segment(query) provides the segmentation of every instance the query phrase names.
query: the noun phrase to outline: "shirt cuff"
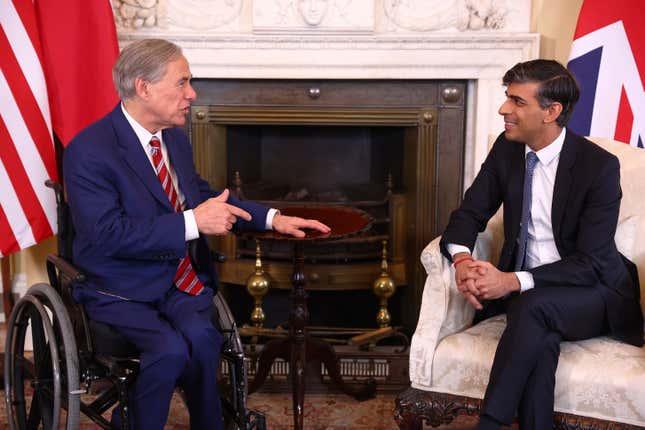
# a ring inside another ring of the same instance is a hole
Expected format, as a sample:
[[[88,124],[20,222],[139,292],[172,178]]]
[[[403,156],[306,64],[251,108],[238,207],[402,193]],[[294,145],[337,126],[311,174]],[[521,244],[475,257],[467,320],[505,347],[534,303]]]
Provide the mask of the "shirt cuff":
[[[280,213],[277,209],[271,208],[270,208],[267,214],[265,225],[265,229],[268,230],[273,230],[273,220],[275,216],[276,215]]]
[[[453,256],[457,254],[458,253],[465,252],[471,254],[471,250],[467,247],[462,245],[449,243],[449,244],[445,245],[450,255]]]
[[[199,233],[193,210],[187,210],[183,212],[185,225],[185,240],[188,241],[196,239],[199,237]]]
[[[534,288],[534,281],[533,276],[530,272],[524,271],[520,272],[515,272],[516,275],[520,283],[520,291],[521,293],[529,290],[533,288]]]

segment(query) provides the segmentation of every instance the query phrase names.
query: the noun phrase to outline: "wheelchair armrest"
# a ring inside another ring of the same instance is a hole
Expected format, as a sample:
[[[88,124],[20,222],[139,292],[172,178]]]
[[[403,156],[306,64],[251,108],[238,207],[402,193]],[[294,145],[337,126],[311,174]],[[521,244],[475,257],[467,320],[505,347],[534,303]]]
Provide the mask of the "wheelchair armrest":
[[[227,260],[224,254],[211,250],[204,240],[195,239],[188,242],[188,253],[193,264],[197,271],[204,270],[209,265],[214,262],[223,263]]]
[[[48,269],[52,266],[59,270],[63,275],[67,277],[73,282],[85,282],[85,275],[74,266],[70,263],[64,259],[58,256],[50,253],[47,257],[47,261]]]
[[[214,262],[222,263],[226,262],[227,259],[225,255],[222,253],[216,251],[212,251],[211,249],[211,257]]]

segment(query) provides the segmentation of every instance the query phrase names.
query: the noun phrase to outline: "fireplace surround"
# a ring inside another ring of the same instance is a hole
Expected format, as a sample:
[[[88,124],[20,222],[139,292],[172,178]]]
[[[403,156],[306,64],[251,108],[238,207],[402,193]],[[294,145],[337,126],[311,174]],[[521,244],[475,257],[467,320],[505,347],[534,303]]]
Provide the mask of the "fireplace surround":
[[[381,240],[388,240],[389,270],[396,284],[408,286],[400,291],[402,308],[395,311],[407,329],[413,329],[421,291],[414,286],[423,285],[424,274],[417,258],[421,250],[444,226],[451,210],[459,203],[462,189],[466,88],[465,81],[387,80],[261,80],[195,79],[193,84],[201,99],[191,109],[190,131],[198,170],[216,190],[228,187],[242,196],[279,208],[294,204],[354,206],[367,211],[375,220],[368,234],[324,247],[314,247],[304,251],[312,264],[308,264],[309,289],[318,291],[369,290],[380,272]],[[213,246],[229,258],[218,270],[222,282],[244,285],[255,264],[255,243],[232,236],[213,239]],[[288,252],[262,243],[265,268],[273,279],[272,288],[290,289],[291,264]]]

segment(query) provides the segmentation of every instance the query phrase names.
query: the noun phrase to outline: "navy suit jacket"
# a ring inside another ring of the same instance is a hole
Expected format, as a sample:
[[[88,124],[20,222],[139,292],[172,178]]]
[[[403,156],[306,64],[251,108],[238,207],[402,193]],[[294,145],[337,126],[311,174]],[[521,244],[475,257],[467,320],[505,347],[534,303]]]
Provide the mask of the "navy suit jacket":
[[[554,238],[561,260],[527,270],[534,276],[535,288],[550,286],[582,286],[599,288],[606,304],[609,325],[613,336],[635,345],[643,345],[643,318],[640,306],[640,290],[636,266],[618,252],[614,240],[621,200],[619,161],[615,156],[589,141],[567,130],[555,178],[551,217]],[[461,244],[473,249],[477,234],[485,229],[488,221],[503,202],[504,242],[497,268],[503,271],[513,271],[520,225],[525,165],[525,144],[507,140],[503,133],[497,139],[472,185],[466,193],[460,208],[453,212],[440,243],[442,254],[451,259],[446,247],[448,243]],[[477,318],[487,317],[495,313],[495,300]]]
[[[88,281],[75,287],[87,293],[140,301],[154,301],[162,298],[171,285],[180,259],[186,255],[187,247],[183,213],[174,211],[134,131],[118,105],[111,112],[79,133],[67,147],[64,153],[64,181],[75,230],[73,245],[73,261],[86,275]],[[192,148],[185,133],[179,128],[163,129],[163,140],[167,148],[170,161],[177,175],[179,187],[185,196],[186,208],[193,208],[208,199],[217,195],[196,172],[193,161]],[[268,208],[251,202],[241,201],[231,196],[227,202],[248,211],[253,219],[249,222],[239,219],[234,227],[239,230],[264,230]],[[217,280],[213,265],[209,261],[209,252],[204,239],[200,237],[194,259],[200,269],[198,275],[204,284],[217,288]]]

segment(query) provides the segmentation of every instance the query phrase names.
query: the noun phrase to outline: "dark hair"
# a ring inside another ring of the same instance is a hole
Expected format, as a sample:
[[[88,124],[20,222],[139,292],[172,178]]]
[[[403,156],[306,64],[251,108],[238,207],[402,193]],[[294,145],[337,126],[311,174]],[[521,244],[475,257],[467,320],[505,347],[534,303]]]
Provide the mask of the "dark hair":
[[[539,84],[536,97],[540,106],[544,109],[555,102],[559,102],[562,106],[562,111],[556,120],[557,124],[562,127],[566,125],[570,118],[574,107],[579,98],[580,94],[578,83],[572,74],[562,65],[558,61],[539,59],[518,63],[506,72],[503,78],[503,83],[506,87],[512,83],[521,83],[534,82]]]

